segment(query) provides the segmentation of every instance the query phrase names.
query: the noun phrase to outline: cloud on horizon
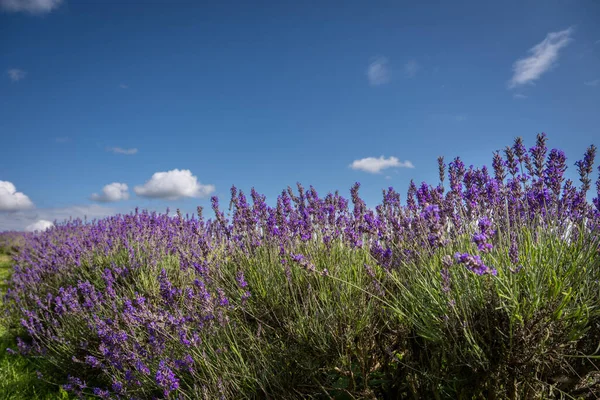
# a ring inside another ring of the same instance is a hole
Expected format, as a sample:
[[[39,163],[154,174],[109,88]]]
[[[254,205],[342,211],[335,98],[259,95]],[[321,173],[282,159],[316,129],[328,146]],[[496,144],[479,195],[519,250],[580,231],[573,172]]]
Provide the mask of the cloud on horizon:
[[[138,151],[138,149],[137,148],[125,149],[118,147],[110,147],[106,149],[106,150],[115,154],[133,155],[137,153]]]
[[[541,76],[555,65],[559,57],[559,51],[568,45],[572,40],[571,36],[573,32],[572,27],[562,31],[548,33],[545,39],[541,42],[537,44],[529,50],[530,56],[517,60],[513,65],[513,76],[507,86],[511,89],[538,80]]]
[[[130,199],[129,198],[128,186],[124,183],[113,182],[104,186],[101,194],[93,193],[90,197],[91,200],[105,203],[108,202],[113,202]]]
[[[353,161],[349,166],[351,169],[358,170],[374,174],[380,173],[382,170],[390,168],[414,168],[414,165],[409,160],[402,162],[398,158],[394,157],[385,158],[384,156],[380,156],[379,158],[369,157]]]
[[[41,220],[63,222],[70,219],[85,218],[89,221],[93,219],[100,218],[116,214],[118,209],[102,206],[95,204],[90,205],[79,205],[61,208],[52,208],[23,210],[7,213],[0,213],[0,231],[10,230],[21,231]]]
[[[50,221],[49,221],[41,219],[27,226],[23,229],[27,232],[42,232],[48,229],[53,227],[55,225]]]
[[[14,184],[8,181],[0,181],[0,211],[15,211],[29,209],[34,207],[33,203],[26,195],[21,192],[17,192]]]
[[[191,198],[199,198],[206,197],[215,191],[214,185],[204,185],[199,182],[196,176],[192,175],[191,170],[183,170],[175,169],[167,172],[157,172],[152,175],[151,179],[147,181],[144,185],[135,186],[134,191],[138,196],[150,198],[173,200],[186,197]]]
[[[9,12],[26,12],[32,14],[42,14],[50,12],[54,9],[59,7],[63,2],[63,0],[0,0],[0,9]]]

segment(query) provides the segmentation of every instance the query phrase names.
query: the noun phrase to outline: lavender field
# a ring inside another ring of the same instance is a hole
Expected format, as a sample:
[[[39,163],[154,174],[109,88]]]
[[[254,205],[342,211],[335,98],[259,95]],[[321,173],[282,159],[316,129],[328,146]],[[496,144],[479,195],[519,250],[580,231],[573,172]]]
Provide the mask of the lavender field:
[[[205,219],[201,207],[195,216],[141,211],[87,222],[77,220],[61,223],[42,233],[4,235],[3,248],[11,247],[13,270],[3,288],[3,323],[17,345],[6,349],[12,359],[33,362],[40,380],[61,386],[71,397],[114,399],[211,399],[278,398],[352,399],[597,398],[600,394],[600,179],[593,183],[595,145],[573,164],[560,149],[546,149],[546,135],[540,134],[529,150],[520,138],[493,157],[490,167],[467,167],[459,157],[448,163],[439,158],[439,183],[411,184],[407,191],[384,190],[381,203],[374,209],[367,208],[355,183],[347,197],[337,192],[321,196],[311,187],[286,188],[270,207],[262,194],[232,188],[229,204],[212,197],[215,218]],[[581,182],[574,183],[564,177],[568,165],[574,165]],[[585,199],[595,182],[591,203]]]

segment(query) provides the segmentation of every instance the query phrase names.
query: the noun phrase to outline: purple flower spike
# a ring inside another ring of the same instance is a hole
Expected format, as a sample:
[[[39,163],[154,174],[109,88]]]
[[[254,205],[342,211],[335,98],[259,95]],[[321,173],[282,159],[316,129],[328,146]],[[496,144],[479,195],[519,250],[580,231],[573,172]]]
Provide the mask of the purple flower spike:
[[[548,157],[547,166],[544,172],[545,176],[545,184],[553,193],[556,199],[559,196],[564,178],[563,176],[566,169],[566,157],[563,151],[555,149],[552,149]]]
[[[243,271],[239,271],[236,277],[236,280],[238,284],[241,288],[244,288],[248,286],[247,281],[246,283]]]
[[[492,223],[487,217],[483,217],[483,218],[479,220],[478,225],[481,232],[474,234],[472,238],[473,242],[477,244],[479,251],[484,252],[490,252],[493,246],[489,241],[495,232],[492,228]]]
[[[495,152],[493,158],[492,164],[494,171],[496,180],[501,183],[502,182],[503,182],[505,177],[506,177],[505,167],[505,163],[501,156],[499,152]]]
[[[455,258],[457,262],[463,264],[471,271],[478,275],[483,275],[487,274],[496,275],[498,271],[492,267],[489,267],[484,264],[480,257],[476,255],[474,256],[467,253],[456,253]]]
[[[176,390],[179,388],[180,382],[171,369],[167,365],[164,361],[160,361],[158,370],[156,374],[155,379],[157,383],[164,391],[164,396],[168,397],[171,392]]]
[[[581,192],[584,197],[586,192],[590,189],[591,181],[589,176],[593,171],[593,167],[596,151],[596,146],[591,145],[587,150],[584,156],[583,160],[579,160],[574,164],[577,166],[580,177],[580,181],[582,182],[581,188]]]

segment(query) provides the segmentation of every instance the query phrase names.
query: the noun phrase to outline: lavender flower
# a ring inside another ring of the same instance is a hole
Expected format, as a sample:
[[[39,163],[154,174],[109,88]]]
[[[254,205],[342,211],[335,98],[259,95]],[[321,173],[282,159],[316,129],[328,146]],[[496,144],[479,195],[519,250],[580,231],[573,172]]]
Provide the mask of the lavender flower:
[[[548,157],[547,166],[544,173],[545,181],[546,185],[553,193],[556,199],[559,196],[564,178],[563,177],[566,167],[566,155],[560,150],[552,149]]]
[[[159,365],[158,370],[155,376],[155,379],[158,384],[164,391],[164,396],[168,397],[171,392],[175,391],[179,388],[180,382],[173,372],[168,366],[165,361],[160,361]]]
[[[243,271],[239,271],[236,277],[236,280],[239,286],[239,287],[244,288],[248,286],[247,281],[246,283]]]
[[[463,254],[457,252],[455,255],[455,258],[458,263],[465,264],[466,268],[478,275],[486,275],[484,274],[496,275],[497,271],[495,268],[486,266],[478,255],[471,255],[467,253],[461,253]]]
[[[587,150],[584,156],[583,160],[579,160],[574,164],[577,166],[580,177],[581,184],[581,192],[584,197],[590,187],[591,181],[589,177],[593,170],[593,166],[596,152],[596,145],[591,145]]]
[[[464,164],[459,157],[456,157],[453,162],[450,163],[448,168],[450,185],[451,189],[454,193],[459,194],[462,192],[462,187],[461,182],[466,172]]]
[[[505,163],[501,156],[500,156],[499,152],[495,152],[493,158],[492,164],[494,169],[495,177],[498,182],[503,182],[504,178],[506,177],[505,167]]]
[[[543,174],[545,162],[545,157],[547,150],[546,144],[547,138],[545,132],[537,135],[536,145],[530,149],[531,159],[532,157],[534,167],[533,174],[539,178],[543,180]]]
[[[479,220],[478,224],[480,232],[474,234],[472,238],[473,242],[477,244],[479,251],[484,252],[490,252],[493,246],[489,241],[495,232],[492,228],[491,230],[492,225],[491,221],[486,217],[484,217]]]
[[[444,162],[444,157],[441,156],[437,158],[438,163],[438,169],[440,182],[440,186],[443,186],[443,184],[445,176],[445,172],[446,166]]]
[[[519,256],[518,247],[515,239],[513,238],[512,237],[511,244],[509,250],[509,257],[513,266],[517,266],[516,267],[515,269],[511,268],[510,269],[511,272],[516,273],[520,271],[522,267],[523,266],[519,264]]]
[[[518,172],[519,171],[517,161],[513,148],[509,147],[506,147],[504,151],[506,159],[505,163],[507,167],[509,172],[512,175],[513,179]]]
[[[453,264],[452,256],[446,254],[442,259],[442,267],[441,271],[442,281],[442,292],[446,293],[450,292],[451,288],[450,272],[449,269]]]

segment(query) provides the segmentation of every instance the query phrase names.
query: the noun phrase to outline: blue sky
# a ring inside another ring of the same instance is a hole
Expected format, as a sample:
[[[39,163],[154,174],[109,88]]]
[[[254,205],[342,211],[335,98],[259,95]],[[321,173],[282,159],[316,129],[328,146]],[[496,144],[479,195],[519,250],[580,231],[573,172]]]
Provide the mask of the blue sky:
[[[273,200],[282,189],[299,181],[323,194],[338,189],[346,195],[354,181],[362,182],[361,193],[371,207],[379,202],[381,189],[392,186],[404,194],[410,179],[437,183],[436,156],[461,156],[467,165],[489,165],[493,152],[511,143],[519,135],[532,147],[537,132],[547,132],[550,146],[563,149],[569,158],[569,177],[576,178],[573,164],[591,143],[600,144],[600,2],[594,1],[421,2],[347,1],[314,2],[205,2],[160,1],[118,2],[62,0],[0,0],[0,230],[23,229],[38,221],[87,216],[91,218],[141,208],[163,211],[168,207],[192,213],[197,205],[210,207],[210,195],[218,195],[226,205],[231,184],[247,192],[253,186]]]

